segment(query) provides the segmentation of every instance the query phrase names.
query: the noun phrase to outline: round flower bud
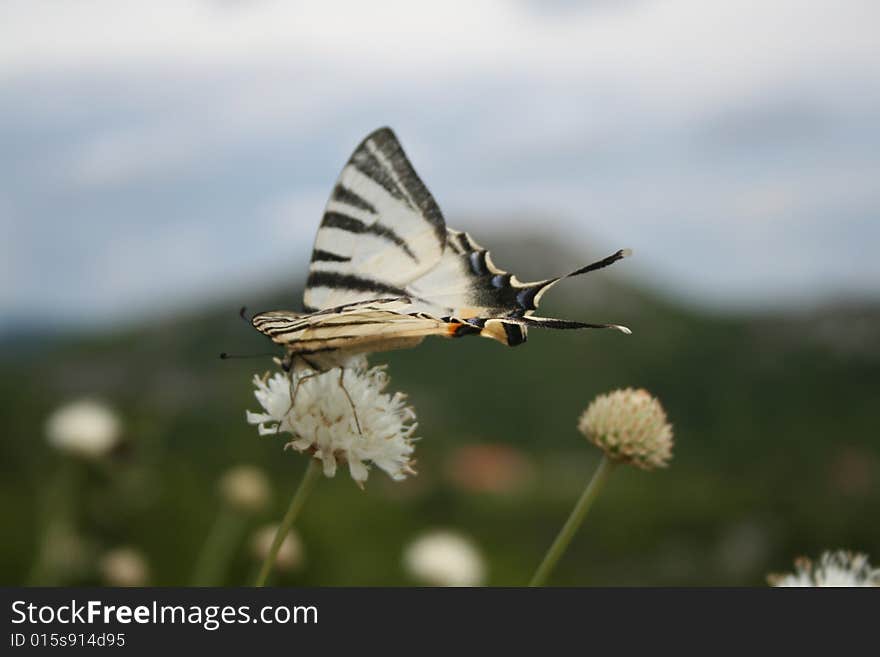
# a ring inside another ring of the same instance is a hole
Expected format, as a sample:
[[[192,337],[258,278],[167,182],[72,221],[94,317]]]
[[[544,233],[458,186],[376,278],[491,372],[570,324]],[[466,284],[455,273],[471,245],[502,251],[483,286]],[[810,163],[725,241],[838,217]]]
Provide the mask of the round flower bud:
[[[627,388],[598,396],[588,407],[579,420],[578,429],[589,440],[603,451],[613,461],[630,464],[646,470],[666,466],[672,455],[673,437],[672,428],[659,401],[642,389]]]
[[[271,496],[269,484],[262,470],[254,466],[248,465],[241,465],[229,469],[222,477],[219,484],[220,494],[229,506],[242,511],[255,513],[264,510],[268,504]]]

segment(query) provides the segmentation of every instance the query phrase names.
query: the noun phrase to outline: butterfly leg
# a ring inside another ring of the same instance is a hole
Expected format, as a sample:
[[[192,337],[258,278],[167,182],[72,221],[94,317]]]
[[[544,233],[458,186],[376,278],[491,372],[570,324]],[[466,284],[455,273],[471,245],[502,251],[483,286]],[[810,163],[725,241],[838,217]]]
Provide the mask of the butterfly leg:
[[[290,405],[288,411],[288,413],[292,411],[295,405],[295,403],[300,387],[307,381],[322,374],[321,372],[312,372],[312,373],[302,376],[294,385],[292,372],[290,375],[291,377],[291,386]]]
[[[301,385],[310,379],[318,376],[323,373],[314,368],[312,372],[301,377],[295,382],[293,364],[292,359],[286,362],[286,367],[282,366],[287,373],[290,381],[290,404],[285,414],[292,412],[295,406],[295,402]],[[307,365],[312,366],[307,360],[303,359]]]
[[[358,416],[356,407],[349,393],[344,385],[344,376],[345,368],[341,367],[340,368],[339,384],[347,398],[352,410],[355,422],[359,435],[363,436],[363,434]]]
[[[301,377],[294,387],[294,375],[292,369],[288,369],[287,372],[290,379],[290,387],[291,391],[290,398],[290,404],[285,414],[286,415],[292,412],[294,408],[297,395],[302,384],[306,381],[320,374],[320,372],[315,372]],[[283,446],[285,450],[293,446],[296,440],[291,440]],[[276,426],[276,434],[280,433],[281,422],[278,422]],[[294,434],[294,438],[296,438],[297,434]]]

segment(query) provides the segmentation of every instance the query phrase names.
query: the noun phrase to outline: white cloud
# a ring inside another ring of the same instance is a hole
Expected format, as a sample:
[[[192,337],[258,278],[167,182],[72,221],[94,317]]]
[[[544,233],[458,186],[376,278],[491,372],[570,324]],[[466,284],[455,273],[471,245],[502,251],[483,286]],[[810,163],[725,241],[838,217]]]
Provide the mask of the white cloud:
[[[877,72],[878,44],[873,26],[880,13],[876,3],[861,0],[812,2],[808,10],[798,1],[713,3],[688,0],[624,3],[619,7],[540,15],[505,0],[475,2],[453,1],[415,8],[404,0],[381,3],[263,1],[238,3],[229,8],[214,2],[110,0],[70,3],[37,0],[5,2],[0,57],[5,76],[50,71],[110,70],[162,65],[178,70],[194,67],[238,66],[268,61],[294,63],[296,58],[321,60],[358,75],[376,66],[395,73],[426,74],[522,67],[550,78],[587,70],[604,75],[622,73],[626,78],[656,85],[648,91],[674,97],[709,93],[736,94],[757,82],[795,71],[833,67],[847,62]]]

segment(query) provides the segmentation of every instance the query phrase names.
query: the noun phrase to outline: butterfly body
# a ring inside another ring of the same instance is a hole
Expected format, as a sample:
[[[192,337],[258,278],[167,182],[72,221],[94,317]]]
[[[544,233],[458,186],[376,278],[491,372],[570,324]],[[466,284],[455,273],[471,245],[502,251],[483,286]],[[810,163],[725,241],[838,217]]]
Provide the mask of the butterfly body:
[[[466,233],[447,228],[439,207],[412,167],[391,129],[383,128],[371,133],[355,150],[335,184],[316,237],[304,297],[304,312],[279,310],[258,313],[250,320],[255,328],[286,349],[288,366],[298,358],[322,370],[337,366],[353,355],[415,347],[426,337],[434,335],[450,338],[479,335],[512,347],[526,342],[529,326],[563,329],[580,328],[615,328],[627,333],[627,328],[609,324],[590,324],[533,316],[543,293],[561,279],[604,267],[629,254],[624,250],[565,276],[525,283],[495,265],[489,253]]]

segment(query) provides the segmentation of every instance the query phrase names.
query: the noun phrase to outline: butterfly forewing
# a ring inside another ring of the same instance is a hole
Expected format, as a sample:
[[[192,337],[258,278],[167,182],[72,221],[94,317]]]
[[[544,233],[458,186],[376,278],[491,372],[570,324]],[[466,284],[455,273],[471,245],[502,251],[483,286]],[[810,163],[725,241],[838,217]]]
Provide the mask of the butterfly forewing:
[[[287,311],[272,311],[256,315],[252,320],[255,327],[278,344],[285,345],[291,353],[305,355],[334,351],[342,351],[349,353],[374,352],[413,346],[429,335],[451,335],[462,331],[461,323],[437,318],[423,313],[408,312],[412,304],[409,298],[400,298],[355,303],[309,314],[304,314]]]
[[[445,249],[446,227],[439,207],[412,167],[393,132],[386,127],[370,134],[356,149],[337,180],[326,208],[315,242],[304,298],[305,310],[312,311],[389,295],[404,295],[406,285],[436,266]]]

